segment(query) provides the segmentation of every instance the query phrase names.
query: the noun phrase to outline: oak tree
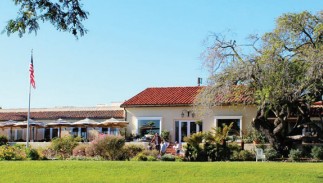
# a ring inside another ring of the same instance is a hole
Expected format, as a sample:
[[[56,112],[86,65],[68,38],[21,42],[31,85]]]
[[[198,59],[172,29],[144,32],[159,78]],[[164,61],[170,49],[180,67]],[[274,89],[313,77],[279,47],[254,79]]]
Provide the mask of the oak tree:
[[[284,14],[277,19],[276,25],[275,29],[271,32],[266,33],[262,36],[254,35],[249,36],[249,44],[239,44],[235,41],[229,40],[222,34],[216,34],[212,36],[211,41],[203,54],[204,64],[210,72],[208,84],[203,91],[201,91],[195,102],[196,108],[204,112],[214,106],[226,104],[234,105],[245,104],[257,104],[257,113],[252,122],[253,127],[265,134],[271,143],[278,151],[282,152],[285,147],[288,146],[289,136],[299,133],[304,126],[311,126],[317,134],[319,139],[323,140],[322,126],[312,121],[311,120],[311,104],[315,101],[321,99],[323,88],[323,11],[314,15],[306,11],[299,13],[290,13]],[[235,102],[235,100],[223,100],[226,96],[231,93],[238,93],[246,98],[250,97],[254,100],[250,103],[250,100]],[[297,120],[293,123],[290,123],[292,117]],[[322,124],[322,115],[320,121]]]
[[[19,10],[15,19],[9,20],[6,26],[4,31],[9,35],[16,33],[21,37],[28,31],[30,33],[34,32],[35,34],[39,29],[39,21],[46,22],[50,22],[57,30],[62,31],[66,31],[71,33],[77,38],[84,35],[87,31],[82,22],[88,18],[89,13],[82,8],[81,0],[13,0],[16,6],[18,6]]]

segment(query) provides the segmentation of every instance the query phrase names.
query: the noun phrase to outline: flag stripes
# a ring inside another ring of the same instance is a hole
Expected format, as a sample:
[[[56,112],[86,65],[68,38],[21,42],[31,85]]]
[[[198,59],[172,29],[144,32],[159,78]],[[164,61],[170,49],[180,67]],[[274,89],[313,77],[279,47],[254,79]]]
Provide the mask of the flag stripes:
[[[31,86],[35,89],[36,88],[34,74],[33,58],[33,55],[31,55],[31,61],[29,70],[30,72],[30,82]]]

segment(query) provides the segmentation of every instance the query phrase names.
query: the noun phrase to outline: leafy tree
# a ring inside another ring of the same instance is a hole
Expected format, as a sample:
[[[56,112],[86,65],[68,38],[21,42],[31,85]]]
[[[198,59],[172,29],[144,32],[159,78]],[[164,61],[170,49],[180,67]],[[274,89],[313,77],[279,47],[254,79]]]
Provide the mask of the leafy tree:
[[[27,31],[30,33],[35,31],[35,35],[39,29],[39,21],[49,22],[58,30],[63,31],[67,31],[73,34],[75,37],[82,36],[87,33],[87,29],[83,26],[82,21],[86,20],[88,16],[88,12],[82,9],[82,4],[79,2],[82,0],[60,0],[56,1],[52,0],[13,0],[15,4],[19,9],[17,17],[14,19],[9,20],[4,32],[7,32],[8,36],[12,34],[17,32],[21,38]]]
[[[248,36],[250,44],[237,44],[236,41],[228,40],[224,35],[216,34],[210,38],[211,42],[203,54],[204,64],[210,72],[210,76],[207,87],[200,93],[195,102],[196,108],[204,114],[214,106],[226,104],[234,105],[245,104],[256,104],[258,108],[257,113],[251,125],[264,134],[276,150],[280,152],[287,146],[287,136],[299,133],[304,125],[309,125],[316,131],[320,139],[323,139],[322,129],[310,119],[311,115],[310,107],[312,102],[321,98],[323,89],[323,12],[313,15],[306,11],[299,13],[290,13],[284,14],[277,19],[276,28],[271,32],[265,34],[261,37],[254,35]],[[292,116],[297,118],[296,124],[288,128],[288,121]],[[274,116],[274,121],[269,120],[269,116]],[[233,99],[226,101],[226,97]],[[240,97],[238,101],[234,99]]]

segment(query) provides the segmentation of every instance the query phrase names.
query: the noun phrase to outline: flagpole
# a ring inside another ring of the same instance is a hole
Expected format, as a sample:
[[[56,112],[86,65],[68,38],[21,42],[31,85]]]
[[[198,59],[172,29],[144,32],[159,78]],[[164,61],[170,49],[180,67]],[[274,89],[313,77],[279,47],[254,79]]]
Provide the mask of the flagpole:
[[[30,83],[29,90],[29,102],[28,107],[27,122],[27,128],[26,143],[26,148],[30,147],[29,146],[29,140],[30,126],[30,106],[31,92],[31,85]]]
[[[31,99],[31,87],[32,83],[30,81],[29,83],[29,94],[28,107],[27,122],[27,127],[26,142],[26,148],[29,148],[30,130],[30,105],[31,101],[30,103]],[[31,60],[32,62],[33,52],[33,48],[31,51]]]

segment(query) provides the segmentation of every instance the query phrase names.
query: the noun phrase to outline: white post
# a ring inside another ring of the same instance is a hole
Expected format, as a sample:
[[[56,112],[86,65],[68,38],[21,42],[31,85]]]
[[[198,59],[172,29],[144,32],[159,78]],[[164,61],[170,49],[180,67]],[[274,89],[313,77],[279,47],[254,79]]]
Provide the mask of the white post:
[[[54,138],[53,137],[53,128],[50,128],[50,139]]]
[[[81,127],[78,127],[78,136],[81,137]]]
[[[30,131],[29,133],[30,129],[30,106],[31,92],[31,84],[28,86],[30,86],[29,89],[29,103],[28,107],[27,122],[27,127],[26,142],[26,148],[30,147],[29,146],[29,137],[30,133],[29,135]]]

